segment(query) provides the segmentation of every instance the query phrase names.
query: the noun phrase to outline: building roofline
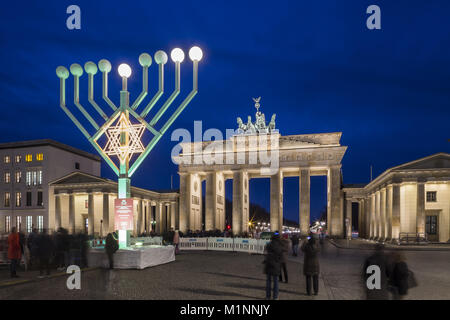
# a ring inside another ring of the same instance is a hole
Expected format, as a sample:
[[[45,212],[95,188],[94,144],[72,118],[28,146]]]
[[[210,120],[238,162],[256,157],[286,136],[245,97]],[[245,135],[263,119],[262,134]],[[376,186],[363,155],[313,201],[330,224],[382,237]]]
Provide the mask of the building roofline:
[[[45,146],[50,146],[82,156],[90,159],[96,161],[100,162],[102,160],[99,156],[73,147],[56,141],[51,139],[40,139],[38,140],[32,140],[13,142],[0,143],[0,150],[5,149],[14,149],[30,147]]]

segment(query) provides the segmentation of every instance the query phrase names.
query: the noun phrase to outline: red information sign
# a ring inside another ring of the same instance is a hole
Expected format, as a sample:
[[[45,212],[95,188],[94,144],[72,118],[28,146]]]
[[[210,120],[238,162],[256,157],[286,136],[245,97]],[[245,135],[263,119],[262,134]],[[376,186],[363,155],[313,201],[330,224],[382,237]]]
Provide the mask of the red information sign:
[[[133,199],[115,199],[115,230],[134,230],[133,215]]]

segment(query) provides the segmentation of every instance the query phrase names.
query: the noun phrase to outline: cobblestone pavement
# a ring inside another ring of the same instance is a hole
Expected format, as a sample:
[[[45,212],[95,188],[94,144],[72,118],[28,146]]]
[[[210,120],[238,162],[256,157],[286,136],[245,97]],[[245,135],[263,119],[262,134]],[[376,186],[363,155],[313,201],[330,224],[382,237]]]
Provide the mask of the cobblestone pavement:
[[[111,272],[99,269],[82,272],[81,290],[68,290],[66,286],[67,276],[59,276],[11,286],[0,286],[0,299],[168,299],[184,300],[217,299],[244,300],[265,299],[265,276],[262,272],[263,256],[232,252],[193,251],[184,252],[176,257],[176,261],[168,264],[142,270],[115,270]],[[321,271],[319,297],[306,296],[304,278],[301,273],[303,257],[288,257],[289,283],[280,283],[280,300],[325,299],[364,299],[364,293],[361,280],[361,272],[364,259],[370,254],[371,250],[340,249],[326,242],[321,253]],[[450,252],[433,252],[416,251],[404,253],[410,268],[414,272],[419,283],[418,287],[411,290],[408,299],[450,299]]]

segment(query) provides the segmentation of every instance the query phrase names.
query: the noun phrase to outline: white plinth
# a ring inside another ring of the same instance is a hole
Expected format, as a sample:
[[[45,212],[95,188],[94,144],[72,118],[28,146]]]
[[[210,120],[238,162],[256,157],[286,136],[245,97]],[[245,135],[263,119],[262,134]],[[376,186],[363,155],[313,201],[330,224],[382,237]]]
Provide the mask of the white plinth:
[[[142,269],[175,261],[175,257],[174,246],[166,246],[150,245],[148,246],[127,248],[125,249],[119,249],[114,255],[114,269]],[[109,262],[105,250],[103,249],[89,249],[87,257],[89,267],[96,267],[109,268]]]

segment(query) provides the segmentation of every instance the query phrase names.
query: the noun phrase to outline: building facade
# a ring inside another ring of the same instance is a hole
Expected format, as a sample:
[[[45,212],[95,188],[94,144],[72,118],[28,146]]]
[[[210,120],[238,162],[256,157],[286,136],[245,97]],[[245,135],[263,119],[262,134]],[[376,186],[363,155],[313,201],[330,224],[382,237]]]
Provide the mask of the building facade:
[[[0,233],[8,233],[14,225],[23,232],[30,232],[33,227],[40,229],[49,228],[49,207],[51,203],[49,191],[49,182],[74,171],[83,172],[95,175],[100,175],[100,157],[58,142],[46,139],[48,140],[39,140],[5,143],[0,144]]]
[[[351,221],[352,203],[358,203],[358,228],[360,237],[382,241],[396,241],[407,235],[413,235],[426,236],[429,241],[436,242],[450,242],[450,153],[439,153],[397,166],[389,169],[365,186],[344,186],[346,221]],[[346,229],[348,238],[352,229],[349,224]]]

